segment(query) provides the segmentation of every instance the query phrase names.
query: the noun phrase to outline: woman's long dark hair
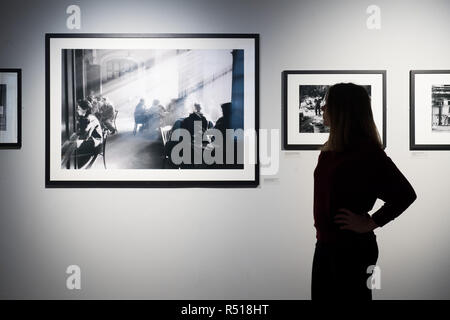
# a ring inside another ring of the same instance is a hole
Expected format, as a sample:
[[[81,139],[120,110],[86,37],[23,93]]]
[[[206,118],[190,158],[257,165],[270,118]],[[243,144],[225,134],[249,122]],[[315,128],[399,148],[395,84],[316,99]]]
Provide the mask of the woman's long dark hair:
[[[369,94],[364,87],[351,83],[339,83],[330,87],[326,96],[326,111],[328,114],[330,130],[328,141],[322,146],[321,150],[326,151],[344,151],[352,149],[362,142],[367,143],[372,143],[378,147],[383,148],[380,136],[373,119],[373,116]]]

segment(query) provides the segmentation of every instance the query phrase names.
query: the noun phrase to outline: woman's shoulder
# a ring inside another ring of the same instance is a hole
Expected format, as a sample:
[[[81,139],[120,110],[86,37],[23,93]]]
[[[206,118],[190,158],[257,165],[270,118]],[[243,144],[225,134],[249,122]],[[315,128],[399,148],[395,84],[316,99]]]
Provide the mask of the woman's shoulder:
[[[383,167],[392,161],[382,146],[373,146],[367,148],[361,152],[361,160],[367,164],[365,165],[370,167],[374,170],[379,167]]]
[[[355,142],[355,143],[352,149],[353,151],[367,153],[377,155],[377,154],[381,155],[384,154],[384,147],[378,143],[378,142],[371,139],[360,139]]]
[[[362,140],[358,140],[345,150],[340,151],[338,150],[331,150],[326,148],[322,148],[319,155],[319,159],[322,158],[360,158],[361,156],[366,157],[371,157],[375,158],[380,157],[387,157],[383,147],[379,144],[377,142],[365,139],[360,139]]]

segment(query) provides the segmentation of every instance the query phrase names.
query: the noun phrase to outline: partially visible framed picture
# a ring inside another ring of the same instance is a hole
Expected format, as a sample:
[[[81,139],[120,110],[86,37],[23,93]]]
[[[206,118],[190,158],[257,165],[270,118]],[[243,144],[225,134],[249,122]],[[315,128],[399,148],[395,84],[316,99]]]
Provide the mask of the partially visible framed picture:
[[[329,128],[323,124],[323,116],[321,108],[325,102],[325,96],[330,86],[334,84],[351,82],[365,87],[370,96],[374,120],[383,142],[383,146],[386,147],[386,70],[347,70],[343,71],[327,70],[290,70],[282,72],[283,110],[283,146],[285,150],[317,150],[328,140]]]
[[[0,69],[0,149],[20,149],[22,144],[21,139],[21,69]]]
[[[258,73],[259,35],[255,34],[46,34],[46,187],[256,187],[259,183],[258,150]]]
[[[450,70],[412,70],[410,73],[410,150],[450,150]]]

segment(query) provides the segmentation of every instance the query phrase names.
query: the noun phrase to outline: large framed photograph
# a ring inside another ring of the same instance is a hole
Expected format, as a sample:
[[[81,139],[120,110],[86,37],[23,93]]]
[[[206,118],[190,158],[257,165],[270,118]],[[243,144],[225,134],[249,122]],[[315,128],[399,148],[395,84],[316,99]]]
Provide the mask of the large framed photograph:
[[[329,128],[323,124],[323,120],[322,107],[325,102],[325,95],[331,85],[338,83],[346,83],[351,82],[365,87],[368,92],[371,99],[372,110],[375,123],[382,139],[384,148],[386,145],[386,71],[382,70],[351,70],[339,71],[317,70],[291,70],[282,72],[283,110],[283,146],[285,150],[317,150],[327,141],[329,133]]]
[[[410,73],[410,150],[450,150],[450,70],[412,70]]]
[[[0,69],[0,149],[20,149],[22,144],[21,131],[21,69]]]
[[[256,187],[259,183],[258,148],[258,123],[259,36],[255,34],[46,34],[46,187]]]

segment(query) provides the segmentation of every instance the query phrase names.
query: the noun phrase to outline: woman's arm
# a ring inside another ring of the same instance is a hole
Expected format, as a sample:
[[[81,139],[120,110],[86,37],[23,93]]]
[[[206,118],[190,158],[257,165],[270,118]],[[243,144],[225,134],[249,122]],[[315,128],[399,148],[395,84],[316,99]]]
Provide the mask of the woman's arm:
[[[409,182],[382,149],[372,154],[369,160],[366,161],[365,165],[369,166],[370,173],[366,177],[369,188],[377,197],[385,202],[384,205],[371,216],[368,214],[357,214],[346,208],[338,208],[339,213],[335,216],[334,222],[340,225],[340,229],[345,230],[350,230],[359,233],[369,232],[386,224],[397,217],[407,209],[415,200],[417,196],[414,190]]]
[[[381,208],[372,214],[372,218],[377,225],[381,227],[393,220],[401,214],[416,200],[417,196],[413,188],[409,182],[393,162],[391,158],[387,156],[385,152],[382,149],[378,156],[374,156],[374,185],[377,198],[382,199],[385,203]]]

